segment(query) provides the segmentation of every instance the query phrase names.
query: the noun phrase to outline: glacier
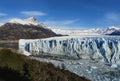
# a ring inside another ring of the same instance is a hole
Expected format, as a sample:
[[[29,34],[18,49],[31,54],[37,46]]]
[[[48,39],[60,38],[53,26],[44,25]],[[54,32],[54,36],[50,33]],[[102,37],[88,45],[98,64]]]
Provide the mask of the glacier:
[[[111,66],[114,67],[120,66],[120,37],[109,36],[89,37],[84,37],[80,36],[76,37],[72,36],[66,36],[64,37],[54,37],[42,39],[20,39],[19,42],[19,48],[20,52],[26,55],[44,55],[57,56],[61,56],[71,58],[93,60],[97,62],[100,62]]]
[[[98,36],[102,34],[103,34],[104,30],[99,28],[93,29],[63,29],[53,28],[49,27],[51,30],[57,34],[65,35],[74,36],[79,36],[83,35],[84,36],[89,36],[87,35],[92,36],[90,35],[94,36],[92,35],[97,36]]]

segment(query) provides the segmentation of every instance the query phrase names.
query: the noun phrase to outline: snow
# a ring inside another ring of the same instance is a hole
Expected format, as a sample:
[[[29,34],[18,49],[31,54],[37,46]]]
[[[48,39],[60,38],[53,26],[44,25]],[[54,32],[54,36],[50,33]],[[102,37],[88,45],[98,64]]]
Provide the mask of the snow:
[[[67,35],[72,36],[93,36],[106,35],[107,33],[107,35],[112,33],[113,32],[117,31],[115,30],[120,31],[120,27],[112,26],[110,27],[109,27],[106,29],[97,28],[87,29],[66,29],[52,28],[49,27],[49,29],[50,29],[57,34]],[[41,23],[36,19],[33,17],[29,17],[31,18],[24,19],[14,18],[9,21],[9,23],[13,23],[25,25],[33,25],[38,26],[39,25],[45,28],[47,27],[42,23]],[[4,25],[0,23],[0,27],[2,25]]]
[[[112,26],[109,27],[105,29],[98,28],[88,29],[77,29],[79,30],[75,29],[64,29],[50,28],[50,29],[56,33],[59,34],[73,36],[92,36],[90,35],[94,36],[92,35],[96,36],[103,35],[108,35],[116,31],[120,31],[120,27]]]
[[[57,34],[67,35],[72,36],[95,36],[106,35],[111,34],[111,33],[116,31],[120,31],[120,27],[113,26],[109,27],[106,29],[99,28],[85,29],[63,29],[55,28],[47,27]],[[44,24],[39,22],[36,18],[32,17],[25,19],[14,18],[7,22],[9,23],[13,23],[25,25],[33,25],[38,26],[38,25],[42,27],[47,28]],[[0,26],[4,25],[4,23],[0,23]]]
[[[4,25],[4,23],[0,23],[0,26]]]
[[[26,54],[26,56],[32,55],[28,52],[26,50],[25,52],[24,50],[24,54]]]
[[[120,31],[120,27],[110,26],[112,27],[108,27],[105,32],[105,34],[111,34],[111,33],[116,31]]]
[[[88,36],[95,35],[96,36],[101,34],[102,32],[103,34],[103,29],[98,28],[96,29],[81,29],[75,30],[77,29],[73,30],[75,29],[60,29],[54,28],[50,28],[51,30],[57,34],[67,35],[72,36],[82,36],[82,35],[86,36],[90,35]]]
[[[120,30],[120,27],[113,26],[109,26],[111,27],[108,27],[108,29],[111,29]]]
[[[44,25],[42,24],[35,19],[34,17],[31,17],[26,19],[21,19],[15,18],[10,20],[9,23],[13,23],[25,25]]]

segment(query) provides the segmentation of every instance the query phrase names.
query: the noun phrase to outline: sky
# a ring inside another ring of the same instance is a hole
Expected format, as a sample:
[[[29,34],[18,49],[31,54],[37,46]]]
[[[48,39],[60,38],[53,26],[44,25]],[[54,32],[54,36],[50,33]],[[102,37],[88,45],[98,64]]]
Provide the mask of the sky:
[[[120,27],[120,0],[0,0],[0,22],[6,22],[14,18],[23,18],[21,19],[27,18],[33,16],[37,18],[41,23],[43,23],[49,27],[59,28],[63,28],[70,29],[68,28],[74,29],[78,29],[95,28],[105,28],[111,26],[116,26]]]

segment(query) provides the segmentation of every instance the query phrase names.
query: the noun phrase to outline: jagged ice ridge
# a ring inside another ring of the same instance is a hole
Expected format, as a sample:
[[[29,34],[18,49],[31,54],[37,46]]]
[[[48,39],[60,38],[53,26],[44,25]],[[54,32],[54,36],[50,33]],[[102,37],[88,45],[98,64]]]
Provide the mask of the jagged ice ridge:
[[[93,60],[104,63],[111,65],[116,67],[120,65],[120,37],[78,37],[71,37],[73,38],[65,37],[52,37],[54,38],[39,39],[33,40],[29,40],[21,39],[19,42],[19,48],[21,52],[27,55],[31,55],[47,54],[52,56],[57,55],[61,55],[65,57],[79,58],[84,59],[88,59]]]

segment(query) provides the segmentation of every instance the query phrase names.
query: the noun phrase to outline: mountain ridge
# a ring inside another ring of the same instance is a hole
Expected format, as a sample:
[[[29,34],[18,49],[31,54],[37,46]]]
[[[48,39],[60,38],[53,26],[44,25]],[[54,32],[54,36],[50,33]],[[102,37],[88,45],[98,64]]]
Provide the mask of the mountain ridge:
[[[23,19],[17,19],[23,22],[21,24],[21,22],[19,23],[18,21],[10,23],[11,22],[8,22],[4,24],[3,23],[0,27],[0,48],[7,48],[18,49],[18,40],[21,39],[36,39],[47,38],[57,36],[57,34],[53,32],[53,31],[46,27],[41,23],[37,21],[34,17],[32,17],[27,19],[21,20]],[[13,41],[14,42],[9,42],[9,41]],[[13,21],[15,20],[10,20]],[[35,25],[34,23],[35,21]],[[24,22],[25,21],[27,22]],[[3,41],[5,42],[2,42]]]
[[[45,38],[55,36],[57,35],[49,29],[43,27],[39,25],[40,26],[30,25],[25,25],[13,23],[7,23],[3,25],[0,27],[0,33],[1,31],[0,35],[0,39],[3,40],[13,40],[26,39],[30,39]]]
[[[120,28],[118,27],[112,26],[110,27],[109,27],[105,29],[99,28],[85,29],[77,29],[79,30],[75,29],[61,29],[57,28],[59,29],[55,28],[50,28],[51,30],[57,34],[60,34],[74,36],[82,36],[80,35],[84,36],[88,36],[87,35],[89,36],[92,35],[96,36],[101,35],[120,35]]]
[[[41,25],[41,23],[34,17],[30,17],[25,19],[14,18],[7,22],[9,23],[13,23],[25,25]]]
[[[14,18],[7,22],[10,24],[17,24],[22,25],[37,26],[42,27],[49,30],[52,30],[54,33],[62,35],[68,35],[72,36],[76,35],[74,36],[78,35],[76,36],[82,35],[86,35],[84,36],[89,35],[96,35],[94,36],[99,35],[120,35],[120,27],[112,26],[109,27],[105,29],[99,28],[84,29],[75,29],[77,30],[71,29],[73,30],[67,29],[62,29],[49,27],[49,28],[44,25],[44,24],[40,22],[34,17],[30,17],[25,19]],[[1,23],[0,22],[0,27],[6,24],[5,22],[5,24]]]

